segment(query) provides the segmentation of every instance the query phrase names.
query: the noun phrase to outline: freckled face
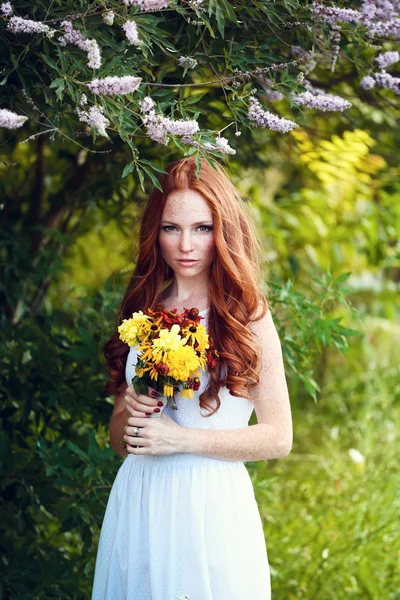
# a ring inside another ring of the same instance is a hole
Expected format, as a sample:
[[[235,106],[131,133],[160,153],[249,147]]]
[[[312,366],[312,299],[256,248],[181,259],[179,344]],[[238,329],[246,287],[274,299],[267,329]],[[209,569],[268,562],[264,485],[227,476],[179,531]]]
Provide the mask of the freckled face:
[[[162,216],[159,233],[159,243],[162,255],[167,264],[172,268],[176,275],[191,277],[206,273],[210,268],[215,256],[215,247],[213,227],[213,215],[207,202],[200,193],[190,190],[175,190],[168,195]]]

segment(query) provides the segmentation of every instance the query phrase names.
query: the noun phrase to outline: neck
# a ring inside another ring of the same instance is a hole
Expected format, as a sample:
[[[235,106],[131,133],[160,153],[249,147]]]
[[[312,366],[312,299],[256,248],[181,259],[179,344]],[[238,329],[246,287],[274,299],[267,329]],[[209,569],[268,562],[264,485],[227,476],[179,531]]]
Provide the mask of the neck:
[[[162,297],[170,304],[189,307],[189,305],[200,307],[200,306],[205,308],[208,304],[208,289],[209,279],[208,274],[206,274],[200,278],[194,278],[189,280],[186,278],[180,278],[175,276],[170,285],[163,292]]]

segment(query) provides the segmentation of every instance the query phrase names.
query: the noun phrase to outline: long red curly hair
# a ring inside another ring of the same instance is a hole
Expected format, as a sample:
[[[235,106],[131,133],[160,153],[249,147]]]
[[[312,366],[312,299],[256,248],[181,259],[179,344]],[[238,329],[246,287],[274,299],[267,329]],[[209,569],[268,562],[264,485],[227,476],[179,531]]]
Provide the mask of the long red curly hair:
[[[207,410],[210,416],[217,411],[221,403],[218,395],[221,385],[226,385],[231,395],[249,398],[249,389],[258,385],[261,360],[261,351],[257,340],[248,327],[249,322],[261,319],[268,310],[267,300],[261,292],[258,283],[261,278],[261,252],[252,220],[239,193],[221,166],[215,162],[215,171],[206,161],[202,159],[200,174],[196,178],[196,162],[192,156],[170,164],[159,178],[162,190],[154,189],[149,197],[141,222],[138,254],[136,266],[127,287],[117,318],[115,332],[103,348],[108,367],[110,379],[105,386],[105,393],[109,395],[118,393],[125,380],[125,366],[129,348],[119,339],[117,328],[123,319],[130,318],[133,312],[146,309],[156,303],[161,292],[173,277],[173,271],[163,259],[158,242],[159,227],[167,197],[171,191],[189,189],[200,193],[207,201],[213,214],[213,224],[216,253],[211,269],[209,285],[209,299],[208,330],[220,355],[218,366],[210,370],[208,385],[200,396],[200,407]]]

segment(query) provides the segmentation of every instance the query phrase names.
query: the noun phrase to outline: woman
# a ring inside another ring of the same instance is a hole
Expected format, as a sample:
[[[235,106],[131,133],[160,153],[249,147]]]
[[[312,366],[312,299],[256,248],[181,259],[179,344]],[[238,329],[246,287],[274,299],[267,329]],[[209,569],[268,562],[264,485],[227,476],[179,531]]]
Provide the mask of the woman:
[[[127,444],[127,456],[119,470],[110,495],[100,537],[92,600],[268,600],[270,596],[270,574],[262,525],[251,482],[243,462],[285,457],[290,451],[292,442],[292,420],[279,339],[267,303],[258,286],[260,278],[256,237],[239,194],[219,164],[214,171],[204,160],[197,179],[195,159],[189,157],[173,163],[160,178],[162,191],[154,188],[143,215],[137,264],[123,299],[118,322],[139,310],[160,302],[167,308],[183,312],[184,308],[197,307],[220,355],[218,366],[202,374],[200,387],[193,400],[176,396],[177,410],[164,409],[159,419],[147,418],[154,412],[161,412],[158,399],[134,393],[131,383],[137,358],[136,348],[129,348],[114,334],[104,349],[111,377],[106,393],[115,393],[115,405],[110,424],[110,437],[113,448],[122,455],[126,454],[121,445],[122,438]],[[247,426],[253,409],[256,413],[258,424]]]

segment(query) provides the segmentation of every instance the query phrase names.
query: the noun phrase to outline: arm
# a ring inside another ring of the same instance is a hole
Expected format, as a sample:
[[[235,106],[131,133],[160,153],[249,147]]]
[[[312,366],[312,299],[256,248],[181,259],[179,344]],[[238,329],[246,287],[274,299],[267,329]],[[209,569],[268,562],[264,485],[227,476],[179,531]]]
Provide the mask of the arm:
[[[246,461],[263,460],[287,456],[291,450],[293,434],[290,404],[285,375],[280,340],[269,310],[266,315],[259,321],[252,324],[251,328],[258,337],[262,348],[262,362],[259,385],[251,390],[251,399],[254,404],[258,423],[245,428],[234,430],[207,430],[190,428],[180,431],[181,447],[178,451],[197,454],[224,460],[238,460]]]
[[[110,442],[112,447],[116,453],[124,457],[128,454],[126,451],[121,445],[121,441],[123,438],[127,421],[130,415],[126,407],[125,395],[126,396],[127,385],[123,385],[120,390],[119,393],[115,395],[115,399],[114,406],[109,426]]]
[[[140,410],[134,416],[129,417],[124,438],[128,445],[127,452],[134,454],[164,455],[178,453],[191,453],[222,460],[243,461],[263,460],[285,456],[290,453],[292,442],[292,423],[289,398],[285,376],[280,341],[269,310],[260,321],[252,323],[251,329],[258,336],[262,352],[262,361],[259,385],[251,391],[251,399],[255,407],[258,423],[244,428],[231,430],[208,430],[182,427],[163,413],[159,419],[143,419],[143,412],[148,409],[135,403],[135,408]],[[138,440],[134,435],[134,429],[140,426],[140,447],[133,447]]]

